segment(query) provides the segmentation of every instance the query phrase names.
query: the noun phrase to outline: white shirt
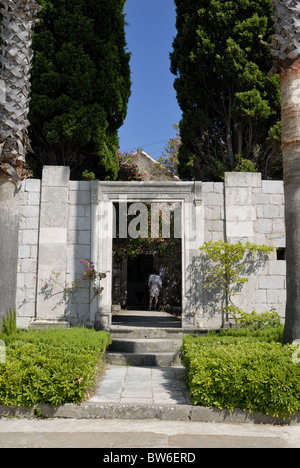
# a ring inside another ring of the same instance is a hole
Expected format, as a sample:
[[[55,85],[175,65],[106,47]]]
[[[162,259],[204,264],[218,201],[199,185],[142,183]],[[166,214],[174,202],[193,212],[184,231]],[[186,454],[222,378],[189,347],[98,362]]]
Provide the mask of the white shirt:
[[[151,275],[150,275],[148,284],[150,287],[150,283],[152,283],[152,286],[159,286],[161,289],[162,285],[162,281],[160,277],[160,276],[153,274]]]

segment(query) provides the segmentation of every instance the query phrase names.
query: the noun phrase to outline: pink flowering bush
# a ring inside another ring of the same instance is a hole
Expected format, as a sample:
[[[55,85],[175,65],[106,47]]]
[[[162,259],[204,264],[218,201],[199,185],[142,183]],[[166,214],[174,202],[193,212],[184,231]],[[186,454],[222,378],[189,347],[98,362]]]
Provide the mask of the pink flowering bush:
[[[135,160],[138,155],[136,154],[125,152],[124,153],[118,152],[119,166],[119,171],[117,179],[119,181],[144,181],[147,174],[140,172],[136,164],[135,165]]]
[[[93,296],[91,300],[96,296],[102,293],[104,287],[100,287],[100,281],[106,277],[106,273],[97,272],[95,268],[94,263],[88,260],[80,259],[80,264],[84,266],[81,276],[71,283],[70,284],[66,282],[62,285],[59,280],[61,273],[59,272],[52,271],[51,274],[47,280],[38,277],[38,275],[35,275],[34,279],[39,279],[43,284],[41,291],[45,296],[47,298],[51,297],[54,293],[54,287],[57,286],[61,287],[62,293],[66,296],[68,292],[72,292],[77,288],[81,288],[86,287],[81,285],[81,281],[87,280],[92,286],[93,292]]]

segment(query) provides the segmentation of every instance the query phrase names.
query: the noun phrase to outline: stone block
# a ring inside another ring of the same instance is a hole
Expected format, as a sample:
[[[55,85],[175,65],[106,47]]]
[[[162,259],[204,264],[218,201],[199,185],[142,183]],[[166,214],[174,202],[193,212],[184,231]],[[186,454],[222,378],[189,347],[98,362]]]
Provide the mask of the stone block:
[[[68,221],[68,205],[65,203],[43,203],[41,210],[41,216],[40,223],[41,227],[62,228],[66,228]]]
[[[273,276],[276,275],[285,276],[286,274],[286,261],[282,260],[270,260],[269,263],[269,274]]]
[[[225,187],[260,187],[261,185],[261,174],[259,173],[229,172],[231,173],[225,173]]]
[[[86,191],[70,191],[69,194],[69,203],[73,205],[88,204],[91,202],[91,197],[90,192],[85,190]]]
[[[270,204],[270,195],[268,194],[263,193],[260,191],[256,193],[254,192],[252,192],[252,203],[255,205],[266,205]]]
[[[284,219],[273,219],[273,232],[276,233],[281,233],[285,234],[285,223]]]
[[[36,205],[27,205],[23,207],[22,212],[23,217],[28,218],[39,217],[40,209],[40,207]]]
[[[35,315],[35,302],[24,302],[23,304],[19,306],[18,311],[17,313],[18,317],[34,317]]]
[[[91,185],[90,181],[81,181],[80,180],[79,185],[80,190],[89,191],[91,190]]]
[[[26,179],[25,184],[25,188],[24,186],[25,191],[30,192],[40,192],[41,188],[41,180],[39,179]]]
[[[255,293],[255,304],[266,304],[267,302],[267,291],[265,290],[256,290]]]
[[[209,239],[204,239],[207,240],[212,240],[213,242],[217,242],[221,240],[221,241],[225,241],[224,234],[224,232],[222,231],[218,232],[210,232],[211,235]]]
[[[80,231],[78,240],[79,244],[83,244],[90,245],[91,241],[90,231]]]
[[[226,220],[229,221],[238,221],[236,222],[243,221],[252,221],[256,219],[256,216],[255,207],[251,206],[229,205],[231,206],[226,205]]]
[[[28,204],[31,205],[39,205],[40,203],[40,192],[29,192],[28,195]]]
[[[270,197],[270,204],[275,205],[283,206],[284,204],[284,198],[283,194],[271,194]]]
[[[286,301],[286,291],[283,289],[271,289],[267,290],[267,300],[268,304],[284,304]]]
[[[219,220],[210,220],[205,222],[205,229],[208,231],[215,232],[219,232],[223,233],[224,229],[224,222]]]
[[[223,206],[224,202],[224,197],[222,193],[212,193],[209,195],[209,199],[207,201],[207,205],[210,206],[214,206],[218,205],[219,206]]]
[[[67,239],[67,229],[65,228],[41,228],[40,231],[40,244],[64,244],[65,246]]]
[[[260,234],[272,233],[273,224],[271,219],[267,219],[259,218],[254,224],[254,231]]]
[[[283,181],[262,181],[262,189],[263,193],[270,194],[283,194],[284,192],[284,188]]]
[[[35,259],[37,259],[38,251],[38,246],[36,243],[35,245],[31,245],[29,246],[30,248],[30,258]]]
[[[68,259],[74,258],[75,259],[81,259],[90,260],[91,250],[89,245],[79,245],[73,244],[75,245],[69,245],[67,248],[67,252]]]
[[[17,274],[17,288],[20,289],[24,289],[25,285],[25,275],[26,274],[18,272],[20,273]]]
[[[36,273],[37,263],[36,259],[24,259],[20,261],[21,267],[21,272],[24,273],[32,273],[33,275]]]
[[[22,329],[28,329],[29,325],[34,317],[34,315],[27,317],[23,317],[17,316],[17,321],[16,319],[17,327],[17,328]],[[34,410],[31,408],[27,410],[24,411],[32,412]],[[12,407],[18,411],[19,408],[23,408],[21,407]],[[5,408],[7,408],[6,406]]]
[[[80,181],[69,181],[69,190],[72,191],[76,191],[80,190]]]
[[[29,273],[25,273],[24,276],[24,281],[25,287],[33,290],[36,286],[36,282],[37,282],[35,275],[36,274]]]
[[[18,250],[19,259],[26,259],[30,258],[31,254],[31,250],[29,245],[19,245],[19,252]]]
[[[41,197],[41,201],[43,202],[50,203],[67,203],[68,201],[68,187],[53,187],[43,186]]]
[[[259,276],[258,281],[258,285],[260,289],[284,289],[284,278],[281,276],[277,276],[271,275],[273,276]]]
[[[222,193],[223,195],[224,191],[224,183],[222,182],[214,182],[213,185],[213,191],[216,193]]]
[[[26,287],[26,303],[34,304],[35,303],[36,293],[36,287],[32,288]],[[35,286],[35,284],[33,285]]]
[[[280,215],[279,206],[277,205],[265,205],[264,208],[264,218],[278,218]]]
[[[28,192],[25,192],[20,190],[19,195],[20,204],[21,206],[25,205],[26,207],[28,200]]]
[[[32,229],[34,230],[24,230],[22,233],[22,244],[25,245],[36,245],[38,242],[38,230],[36,229]]]
[[[37,217],[33,217],[31,218],[27,218],[25,221],[25,228],[26,230],[30,230],[34,229],[38,230],[39,226],[39,218]]]
[[[257,218],[263,218],[264,216],[264,206],[262,205],[256,205],[256,214]]]
[[[84,216],[82,217],[70,217],[68,220],[68,229],[73,230],[90,230],[90,220],[88,217]]]
[[[67,257],[66,268],[66,273],[74,277],[74,279],[81,275],[82,271],[83,271],[83,267],[80,263],[79,259],[76,259],[72,257]]]
[[[205,220],[220,220],[221,218],[221,207],[219,206],[210,206],[204,205],[204,212]]]
[[[227,237],[245,238],[249,237],[253,237],[254,233],[253,228],[253,223],[251,222],[242,222],[228,221],[226,225],[226,231]]]
[[[85,209],[84,205],[69,205],[69,217],[80,217],[85,215]]]
[[[69,182],[70,172],[70,168],[65,166],[44,166],[43,170],[42,181],[42,185],[45,186],[60,187],[64,186],[68,186]]]
[[[67,233],[67,243],[70,244],[76,244],[78,241],[79,232],[76,230],[68,230]]]
[[[40,246],[39,255],[39,276],[41,270],[42,274],[49,275],[52,270],[57,271],[64,271],[66,262],[66,246],[62,244],[44,244]]]
[[[214,189],[214,183],[212,182],[203,182],[202,186],[202,190],[203,194],[210,193],[212,193]],[[205,199],[204,200],[205,202]]]
[[[251,188],[249,187],[226,187],[226,206],[237,205],[250,205],[251,201]]]
[[[286,240],[284,232],[283,234],[279,233],[275,233],[273,238],[272,241],[272,245],[277,248],[284,248],[286,245]]]

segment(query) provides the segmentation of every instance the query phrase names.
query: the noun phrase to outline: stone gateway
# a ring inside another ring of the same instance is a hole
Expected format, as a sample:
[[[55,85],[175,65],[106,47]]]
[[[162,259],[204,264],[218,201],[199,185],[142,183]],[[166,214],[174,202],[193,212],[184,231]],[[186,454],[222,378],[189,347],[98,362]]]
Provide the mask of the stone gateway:
[[[266,312],[274,307],[283,318],[285,311],[285,237],[283,181],[263,181],[259,173],[226,173],[224,183],[192,181],[188,182],[172,181],[116,182],[90,181],[69,181],[69,167],[53,166],[44,166],[42,180],[30,179],[24,181],[19,192],[20,209],[19,220],[19,245],[16,302],[18,327],[26,328],[33,323],[50,323],[92,326],[98,323],[109,331],[111,324],[112,310],[117,305],[112,303],[112,284],[113,266],[112,245],[115,228],[114,217],[114,203],[147,205],[149,204],[179,207],[180,221],[177,228],[182,244],[182,329],[212,329],[220,327],[221,318],[217,305],[204,293],[200,246],[206,241],[223,240],[233,242],[240,240],[269,245],[276,248],[267,262],[251,275],[241,294],[237,298],[237,304],[246,311]],[[98,295],[86,277],[74,288],[82,272],[81,259],[91,262],[90,271],[106,273],[101,281],[102,293]],[[137,222],[130,227],[135,233],[139,230]],[[142,214],[141,209],[136,211],[136,217]]]

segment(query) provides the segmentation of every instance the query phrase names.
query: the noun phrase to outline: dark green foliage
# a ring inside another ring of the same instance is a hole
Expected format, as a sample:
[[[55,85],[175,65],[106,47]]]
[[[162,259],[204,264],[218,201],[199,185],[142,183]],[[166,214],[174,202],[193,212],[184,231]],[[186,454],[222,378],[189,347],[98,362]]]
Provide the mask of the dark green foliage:
[[[71,178],[79,178],[84,170],[93,171],[98,179],[115,179],[118,172],[118,138],[117,133],[126,116],[128,100],[130,95],[130,76],[129,61],[130,55],[126,50],[126,45],[124,28],[125,22],[123,11],[125,0],[40,0],[44,10],[40,13],[41,21],[36,27],[33,45],[35,55],[32,74],[32,95],[29,119],[31,123],[30,134],[34,155],[28,155],[28,161],[39,176],[43,164],[69,165],[71,169]]]
[[[234,170],[237,165],[262,172],[263,177],[282,177],[282,169],[280,145],[280,88],[278,76],[268,77],[268,73],[274,63],[269,50],[270,36],[273,32],[272,0],[224,0],[175,0],[177,11],[177,35],[174,41],[171,57],[171,71],[176,77],[174,85],[178,101],[183,113],[180,129],[182,144],[179,150],[179,174],[182,179],[211,180],[219,180],[226,171]]]
[[[232,411],[235,407],[251,412],[258,412],[275,416],[288,417],[300,409],[300,364],[294,362],[292,358],[295,348],[289,345],[285,346],[281,344],[283,329],[282,325],[280,328],[266,328],[262,330],[251,330],[243,329],[236,331],[232,330],[218,334],[210,334],[205,337],[188,336],[184,338],[182,348],[183,362],[187,370],[187,379],[194,405],[209,406]]]
[[[99,332],[82,328],[73,328],[65,330],[59,330],[55,329],[20,331],[16,334],[8,336],[4,335],[0,337],[6,342],[6,364],[0,364],[0,405],[31,406],[44,403],[54,405],[69,403],[79,403],[84,400],[87,391],[93,387],[105,348],[111,341],[110,335],[106,332]]]

